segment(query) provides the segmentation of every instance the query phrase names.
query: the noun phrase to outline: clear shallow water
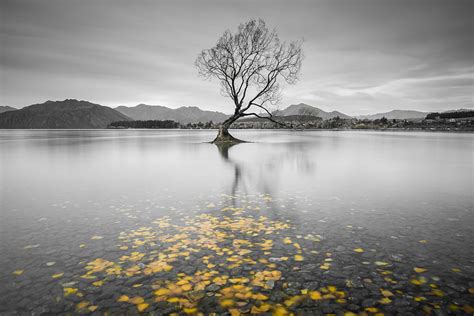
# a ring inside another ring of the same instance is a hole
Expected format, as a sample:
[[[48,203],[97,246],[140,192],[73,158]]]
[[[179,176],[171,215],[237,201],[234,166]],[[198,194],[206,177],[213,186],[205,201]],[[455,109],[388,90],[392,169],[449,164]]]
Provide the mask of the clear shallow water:
[[[253,142],[222,149],[205,142],[213,139],[215,131],[150,130],[139,131],[87,130],[1,130],[0,135],[1,262],[2,305],[3,311],[71,312],[127,311],[135,314],[139,305],[146,311],[170,312],[194,307],[203,312],[237,309],[244,312],[265,302],[274,313],[280,307],[293,312],[360,312],[372,307],[387,313],[406,313],[439,309],[461,314],[469,310],[474,269],[473,134],[458,134],[399,132],[344,132],[234,131],[235,136]],[[159,271],[150,275],[143,274],[155,251],[159,254],[169,246],[167,241],[154,240],[155,245],[130,245],[123,251],[124,239],[119,239],[121,231],[136,238],[134,230],[149,227],[158,234],[176,234],[190,229],[188,237],[197,238],[192,228],[209,225],[214,230],[234,231],[221,244],[248,236],[249,225],[243,225],[242,218],[258,222],[260,215],[265,217],[261,231],[285,223],[290,227],[275,230],[252,243],[261,243],[266,237],[273,241],[272,251],[256,248],[249,254],[257,263],[246,262],[232,269],[216,258],[216,268],[210,269],[200,256],[170,262],[173,271]],[[171,303],[159,299],[152,291],[170,284],[157,285],[152,282],[175,281],[178,272],[196,277],[190,266],[200,268],[237,277],[256,277],[248,270],[259,271],[276,270],[282,273],[271,289],[254,285],[253,292],[268,295],[268,300],[240,299],[229,293],[234,305],[223,307],[221,292],[230,282],[213,289],[191,289],[204,292],[205,298]],[[98,270],[95,281],[80,277],[87,269],[87,263],[103,257],[126,268],[140,263],[138,273],[130,276],[121,274],[111,275]],[[323,293],[333,285],[345,296],[313,300],[305,290]],[[212,226],[202,214],[221,220],[229,219],[237,229]],[[174,226],[157,228],[152,222],[167,215]],[[119,258],[133,250],[146,255],[138,261]],[[117,302],[121,294],[144,298],[144,302]],[[389,301],[383,301],[383,289],[390,289]],[[82,296],[73,293],[66,296],[65,288],[76,289]],[[95,286],[90,283],[103,279],[104,285]],[[273,263],[262,263],[257,260],[265,258]],[[416,266],[427,270],[420,273],[415,271]],[[294,302],[288,305],[284,301],[292,298]],[[433,292],[433,285],[443,293]]]

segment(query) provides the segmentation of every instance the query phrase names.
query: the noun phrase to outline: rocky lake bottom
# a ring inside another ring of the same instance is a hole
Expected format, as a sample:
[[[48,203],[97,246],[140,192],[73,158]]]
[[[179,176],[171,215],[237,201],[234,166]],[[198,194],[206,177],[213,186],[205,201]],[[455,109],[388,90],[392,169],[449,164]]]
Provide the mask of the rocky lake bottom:
[[[80,218],[82,231],[56,230],[54,220],[39,217],[36,224],[48,235],[54,235],[55,244],[43,244],[42,239],[48,239],[36,233],[24,236],[24,244],[4,263],[8,273],[2,276],[1,313],[46,315],[59,314],[135,314],[139,313],[189,315],[235,315],[252,314],[295,315],[375,315],[472,314],[474,290],[473,269],[460,261],[447,267],[430,249],[434,240],[401,234],[388,236],[389,244],[366,234],[367,228],[356,222],[338,227],[324,213],[319,220],[294,220],[291,210],[274,211],[274,203],[283,203],[265,194],[237,195],[222,194],[218,199],[195,206],[191,212],[172,207],[173,218],[169,215],[153,217],[153,209],[160,209],[153,200],[143,201],[139,207],[125,204],[109,205],[113,215],[105,227],[101,218]],[[55,207],[74,208],[67,203]]]

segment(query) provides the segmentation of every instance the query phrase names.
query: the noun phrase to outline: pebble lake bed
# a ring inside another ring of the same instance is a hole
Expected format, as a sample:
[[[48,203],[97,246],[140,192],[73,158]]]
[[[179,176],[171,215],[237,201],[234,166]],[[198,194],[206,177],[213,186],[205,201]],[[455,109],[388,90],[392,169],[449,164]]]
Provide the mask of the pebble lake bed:
[[[0,315],[51,315],[55,314],[134,315],[139,313],[158,315],[250,315],[470,315],[474,313],[474,269],[473,134],[397,132],[265,131],[234,131],[236,136],[253,142],[222,148],[205,142],[211,140],[216,131],[146,130],[0,130],[1,198]]]

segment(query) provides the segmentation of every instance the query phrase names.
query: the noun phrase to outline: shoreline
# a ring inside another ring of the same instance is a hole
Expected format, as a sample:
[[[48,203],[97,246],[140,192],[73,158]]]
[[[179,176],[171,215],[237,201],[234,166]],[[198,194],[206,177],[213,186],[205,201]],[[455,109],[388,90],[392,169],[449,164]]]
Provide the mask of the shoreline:
[[[368,131],[391,132],[424,132],[431,133],[435,132],[452,133],[474,133],[474,130],[442,130],[434,129],[436,130],[426,129],[399,129],[395,128],[381,129],[318,129],[320,128],[312,129],[290,129],[276,128],[254,129],[250,128],[242,129],[237,128],[237,129],[232,128],[229,130],[236,131],[250,130],[253,131],[293,131],[297,132],[312,131],[329,131],[340,132],[355,131],[359,132]],[[209,129],[197,129],[175,128],[0,128],[0,131],[21,130],[63,130],[75,130],[79,131],[82,130],[86,131],[99,130],[171,130],[175,131],[177,130],[210,131],[217,131],[217,128]]]

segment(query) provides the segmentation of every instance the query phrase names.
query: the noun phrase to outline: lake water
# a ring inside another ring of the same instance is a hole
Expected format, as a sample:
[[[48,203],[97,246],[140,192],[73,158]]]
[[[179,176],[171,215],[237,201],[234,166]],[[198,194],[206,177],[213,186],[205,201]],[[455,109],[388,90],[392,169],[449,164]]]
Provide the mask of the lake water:
[[[121,313],[154,312],[158,314],[210,312],[238,314],[252,312],[315,314],[353,312],[407,314],[440,310],[455,314],[473,313],[474,267],[473,134],[357,131],[234,131],[233,135],[251,142],[224,148],[207,143],[215,136],[216,131],[159,130],[0,130],[0,232],[1,236],[0,313]]]

